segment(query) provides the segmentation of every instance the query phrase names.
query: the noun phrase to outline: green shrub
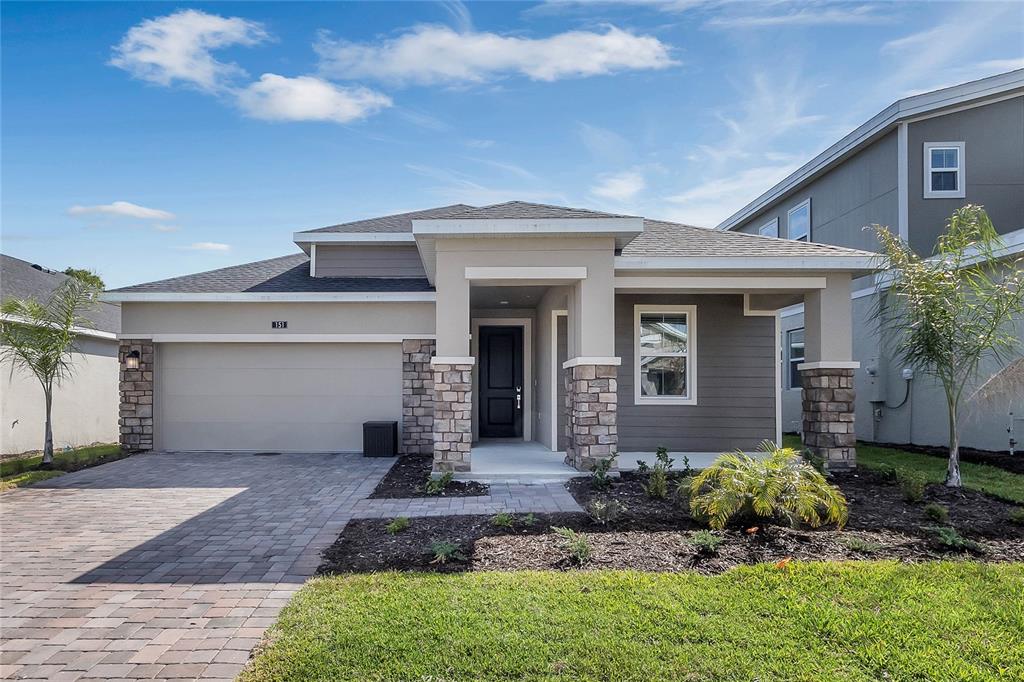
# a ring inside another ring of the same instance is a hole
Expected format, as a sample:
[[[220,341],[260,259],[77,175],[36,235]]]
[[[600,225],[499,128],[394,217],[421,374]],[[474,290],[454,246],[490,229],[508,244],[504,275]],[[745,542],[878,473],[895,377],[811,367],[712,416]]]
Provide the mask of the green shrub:
[[[984,547],[979,543],[963,537],[954,527],[945,526],[924,528],[932,535],[932,538],[936,545],[945,550],[960,551],[964,550],[977,553],[983,553]]]
[[[491,517],[490,521],[491,525],[496,527],[513,528],[515,521],[515,516],[507,512],[500,512]]]
[[[825,458],[818,453],[808,448],[804,448],[801,453],[801,457],[816,470],[823,475],[827,475],[825,464]]]
[[[668,494],[668,482],[667,471],[656,464],[651,472],[645,485],[644,489],[648,497],[655,499],[665,499]]]
[[[716,554],[719,547],[725,542],[724,538],[707,530],[701,530],[694,533],[690,540],[690,544],[696,548],[699,553],[710,555]]]
[[[411,524],[410,520],[406,517],[397,517],[388,523],[385,529],[388,534],[395,535],[409,528]]]
[[[592,468],[592,487],[598,490],[606,490],[612,487],[612,481],[609,473],[614,463],[615,457],[614,457],[599,460]]]
[[[1008,520],[1012,523],[1018,525],[1024,525],[1024,507],[1018,507],[1011,510],[1008,514]]]
[[[454,476],[452,472],[446,472],[435,478],[432,474],[428,475],[424,489],[426,494],[433,496],[441,495],[453,481]]]
[[[734,518],[742,519],[752,517],[778,520],[793,526],[801,522],[814,527],[827,523],[844,524],[848,515],[846,499],[838,489],[828,484],[823,475],[801,459],[799,452],[791,448],[779,448],[770,441],[764,441],[759,447],[768,457],[755,459],[741,452],[723,454],[709,467],[695,477],[690,486],[691,513],[695,518],[705,519],[713,529],[722,529]]]
[[[927,479],[923,475],[918,472],[906,469],[898,469],[895,474],[896,480],[899,486],[904,500],[910,503],[916,503],[922,501],[927,483]]]
[[[592,519],[601,525],[608,525],[616,522],[628,508],[617,500],[612,499],[610,500],[593,500],[587,505],[586,510]]]
[[[948,508],[943,505],[934,502],[926,504],[923,510],[926,516],[930,519],[936,522],[946,524],[949,520],[949,513]]]
[[[592,557],[592,549],[590,544],[586,537],[567,527],[552,527],[552,531],[561,538],[566,541],[566,545],[569,553],[569,557],[581,567],[585,565]]]
[[[686,476],[681,478],[677,484],[675,493],[677,502],[681,504],[687,502],[690,495],[690,491],[693,480],[693,476]]]
[[[657,461],[655,466],[662,466],[666,471],[671,469],[674,459],[670,458],[668,449],[663,446],[656,447],[656,459]]]
[[[883,546],[879,543],[870,541],[854,536],[850,537],[841,538],[840,542],[850,550],[856,552],[864,554],[873,554],[879,551]]]
[[[526,514],[522,521],[523,525],[530,527],[536,524],[537,519],[534,513],[530,512],[531,513]]]
[[[693,469],[691,467],[689,457],[684,455],[683,458],[683,467],[681,470],[683,477],[692,477],[693,473]]]
[[[650,467],[644,460],[638,459],[637,464],[636,472],[639,474],[646,474],[650,472]]]
[[[465,561],[466,557],[461,551],[459,545],[448,541],[434,541],[431,545],[430,550],[433,555],[432,564],[445,564],[451,561]]]

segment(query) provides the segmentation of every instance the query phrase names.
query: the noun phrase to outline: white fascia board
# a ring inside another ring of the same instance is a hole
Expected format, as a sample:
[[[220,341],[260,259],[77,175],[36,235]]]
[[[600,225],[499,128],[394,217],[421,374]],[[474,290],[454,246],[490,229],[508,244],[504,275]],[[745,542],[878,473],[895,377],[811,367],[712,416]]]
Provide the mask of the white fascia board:
[[[470,266],[465,268],[465,279],[470,280],[580,280],[587,278],[587,266]]]
[[[877,114],[750,203],[718,225],[716,229],[729,230],[734,228],[823,171],[842,160],[851,153],[887,133],[900,121],[915,118],[936,110],[952,107],[971,101],[1008,93],[1013,90],[1024,89],[1024,68],[1011,72],[935,91],[912,96],[899,100]]]
[[[611,236],[635,235],[644,231],[644,218],[584,218],[562,219],[495,219],[491,220],[469,219],[428,219],[412,221],[413,235],[458,236],[580,235]]]
[[[327,244],[350,243],[376,243],[380,244],[397,243],[413,243],[415,239],[413,234],[408,232],[394,233],[320,233],[298,232],[293,234],[293,240],[296,244],[309,243]]]
[[[615,281],[615,289],[657,289],[742,291],[799,291],[826,289],[826,278],[822,276],[694,276],[680,273],[680,275],[646,276],[616,276]]]
[[[155,343],[400,343],[407,339],[435,339],[435,334],[408,333],[390,334],[238,334],[231,334],[147,333],[145,334],[122,334],[120,338],[132,339],[143,338],[151,339]]]
[[[674,270],[705,270],[750,272],[780,270],[853,271],[872,271],[877,269],[876,256],[812,256],[790,257],[783,256],[738,258],[725,256],[707,257],[636,257],[616,256],[615,261],[615,271]]]
[[[108,292],[101,294],[101,300],[109,302],[127,303],[136,302],[225,302],[248,303],[283,302],[327,303],[344,302],[432,302],[436,300],[436,292],[316,292],[304,293],[296,292],[262,293],[245,292],[233,293],[190,293],[168,292]]]
[[[72,326],[71,330],[75,335],[103,339],[115,340],[119,337],[116,333],[99,330],[91,328],[76,326]],[[20,316],[5,314],[1,314],[0,318],[3,322],[7,322],[31,326],[32,322]]]

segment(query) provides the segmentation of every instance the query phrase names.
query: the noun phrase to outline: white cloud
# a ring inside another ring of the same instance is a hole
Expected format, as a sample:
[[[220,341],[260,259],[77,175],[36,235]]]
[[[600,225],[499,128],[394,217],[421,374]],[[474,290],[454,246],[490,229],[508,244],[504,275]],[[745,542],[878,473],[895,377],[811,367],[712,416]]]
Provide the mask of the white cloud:
[[[162,224],[158,224],[153,227],[157,232],[168,233],[177,232],[180,228],[175,225]]]
[[[74,216],[101,215],[149,220],[174,220],[174,214],[163,210],[145,207],[124,201],[115,201],[109,204],[88,206],[74,205],[67,210],[68,214]]]
[[[213,242],[196,242],[187,246],[179,247],[183,250],[201,251],[222,252],[230,251],[231,247],[229,244]]]
[[[627,161],[634,156],[634,147],[625,137],[611,130],[583,122],[579,122],[576,128],[576,132],[582,143],[593,158],[604,163],[615,164]]]
[[[686,223],[707,227],[715,226],[775,184],[783,179],[800,166],[799,162],[778,166],[762,166],[751,168],[701,183],[690,189],[665,199],[676,206],[672,217]]]
[[[571,31],[540,39],[506,36],[485,32],[458,32],[446,26],[420,25],[396,38],[373,44],[334,40],[323,34],[315,47],[321,59],[321,70],[325,75],[349,78],[370,78],[404,84],[479,83],[502,75],[519,74],[540,81],[554,81],[565,78],[601,75],[627,70],[662,69],[674,64],[668,46],[655,37],[638,35],[609,25],[603,33],[587,31]]]
[[[233,78],[245,76],[245,72],[237,64],[220,62],[212,57],[211,51],[236,45],[251,46],[268,39],[268,35],[259,23],[236,17],[224,17],[190,9],[142,22],[131,28],[114,50],[110,64],[127,71],[137,78],[166,86],[179,82],[212,92],[221,91]]]
[[[239,106],[249,116],[260,119],[275,121],[329,121],[337,123],[347,123],[373,114],[392,105],[391,99],[385,95],[362,87],[342,87],[312,76],[303,76],[292,78],[266,73],[257,81],[238,92],[237,98]]]
[[[620,202],[630,201],[646,188],[646,182],[642,173],[634,170],[601,176],[597,184],[590,189],[591,193],[596,196]]]
[[[854,7],[842,6],[812,6],[793,9],[788,5],[783,12],[773,13],[747,14],[728,16],[717,16],[707,21],[704,25],[717,28],[801,27],[831,25],[861,25],[885,23],[894,20],[889,16],[879,14],[875,6],[863,5]]]
[[[496,141],[489,139],[467,139],[462,142],[466,146],[473,149],[487,149],[493,147]]]
[[[472,205],[486,205],[513,200],[520,200],[547,203],[566,204],[571,203],[564,195],[550,190],[548,184],[537,180],[538,189],[531,186],[523,186],[495,187],[484,185],[473,176],[430,166],[409,163],[406,168],[416,174],[437,182],[435,186],[426,188],[440,200],[449,203],[464,203]]]

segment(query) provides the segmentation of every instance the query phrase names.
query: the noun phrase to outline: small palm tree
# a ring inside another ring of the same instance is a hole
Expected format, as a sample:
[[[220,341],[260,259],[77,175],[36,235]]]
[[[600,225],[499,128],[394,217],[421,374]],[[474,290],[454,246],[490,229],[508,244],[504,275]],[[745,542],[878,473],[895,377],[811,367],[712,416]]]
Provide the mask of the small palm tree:
[[[39,381],[43,389],[45,404],[45,434],[42,467],[49,467],[53,461],[52,414],[53,389],[73,374],[72,355],[76,349],[76,328],[92,326],[83,313],[94,305],[99,291],[94,285],[71,276],[56,289],[44,304],[33,299],[8,299],[1,304],[3,318],[0,322],[0,359],[11,363],[11,371],[24,370],[33,374]]]

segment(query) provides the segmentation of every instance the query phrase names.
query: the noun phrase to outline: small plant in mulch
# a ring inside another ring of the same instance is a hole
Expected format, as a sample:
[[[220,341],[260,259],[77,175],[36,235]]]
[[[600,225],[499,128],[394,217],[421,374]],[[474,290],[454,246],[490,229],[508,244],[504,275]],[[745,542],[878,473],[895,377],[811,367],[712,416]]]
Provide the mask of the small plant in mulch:
[[[452,482],[454,477],[453,472],[446,472],[436,477],[432,474],[428,474],[424,487],[425,493],[432,496],[440,496]]]
[[[1007,516],[1009,521],[1013,524],[1018,525],[1024,526],[1024,507],[1017,507],[1009,512]]]
[[[979,543],[973,540],[963,537],[955,528],[947,526],[924,527],[924,530],[931,535],[932,542],[941,549],[948,551],[967,551],[980,554],[984,552],[984,547]]]
[[[395,535],[409,528],[411,524],[410,520],[406,517],[396,517],[386,525],[385,529],[388,534]]]
[[[697,550],[699,554],[708,555],[715,555],[721,545],[725,542],[724,538],[708,530],[701,530],[694,533],[689,540],[690,544]]]
[[[603,526],[615,523],[627,510],[627,506],[614,499],[598,499],[590,502],[586,507],[586,511],[595,522]]]
[[[523,517],[522,522],[523,526],[531,527],[535,525],[537,521],[535,514],[532,511]]]
[[[924,513],[929,519],[938,523],[945,524],[949,522],[949,511],[947,507],[941,504],[932,502],[927,504],[923,509]]]
[[[557,535],[564,540],[571,560],[581,567],[588,563],[592,557],[592,548],[590,543],[585,536],[567,527],[552,527],[552,531]]]
[[[919,503],[923,498],[927,482],[926,478],[917,472],[905,469],[897,469],[895,475],[899,487],[905,501],[911,503]]]
[[[876,553],[882,549],[882,544],[864,539],[856,536],[843,538],[839,541],[848,549],[854,552],[868,555]]]
[[[609,490],[612,486],[612,480],[609,474],[614,464],[615,458],[614,456],[610,458],[600,459],[592,468],[592,474],[591,483],[594,489],[599,490]]]
[[[668,495],[668,473],[671,468],[674,461],[669,455],[666,447],[658,447],[656,451],[656,463],[650,471],[647,482],[644,489],[648,496],[654,499],[665,499]]]
[[[459,545],[449,541],[435,541],[430,545],[430,550],[433,555],[431,564],[442,565],[446,564],[451,561],[466,561],[467,557],[462,553]]]
[[[490,522],[491,526],[502,528],[513,528],[515,524],[515,518],[513,514],[506,512],[500,512],[491,517]]]
[[[848,516],[847,502],[841,491],[827,482],[825,477],[804,461],[795,449],[778,447],[770,441],[764,441],[759,448],[768,455],[758,460],[742,452],[726,453],[694,478],[690,490],[690,509],[694,518],[705,520],[714,529],[721,529],[734,520],[756,518],[777,520],[793,527],[801,523],[814,527],[829,524],[844,525]]]

